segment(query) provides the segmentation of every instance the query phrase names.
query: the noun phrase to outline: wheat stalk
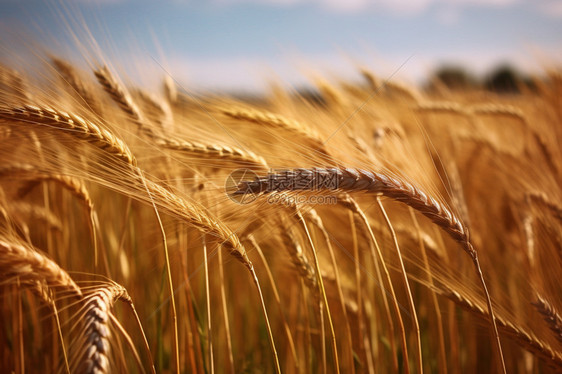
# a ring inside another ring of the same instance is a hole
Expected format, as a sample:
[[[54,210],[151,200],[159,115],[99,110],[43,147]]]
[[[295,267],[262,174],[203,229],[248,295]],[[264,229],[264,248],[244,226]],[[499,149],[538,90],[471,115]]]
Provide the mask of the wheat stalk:
[[[386,211],[382,203],[380,196],[377,196],[377,202],[385,221],[391,234],[396,252],[399,261],[403,284],[406,291],[409,304],[409,308],[411,313],[412,324],[413,324],[416,336],[417,350],[417,362],[419,371],[423,372],[422,350],[421,341],[420,329],[416,310],[406,272],[401,252],[396,234]]]
[[[293,359],[297,368],[299,368],[299,362],[297,356],[294,340],[290,329],[285,316],[282,310],[282,305],[277,286],[269,265],[265,257],[261,248],[252,234],[246,235],[246,240],[255,248],[264,266],[273,291],[274,297],[279,307],[281,316],[283,322],[285,333],[286,333],[290,348]]]
[[[391,336],[390,341],[393,351],[395,351],[394,332],[394,325],[391,317],[387,294],[388,292],[392,298],[394,311],[397,317],[402,340],[401,340],[404,356],[408,358],[408,351],[404,325],[391,277],[383,257],[381,249],[371,228],[368,218],[364,212],[353,198],[347,194],[343,194],[337,199],[339,204],[360,218],[365,228],[367,229],[369,238],[372,244],[370,247],[370,253],[376,269],[378,281],[382,291],[383,302]],[[389,292],[385,289],[384,284],[378,264],[377,258],[382,267],[389,288]],[[398,368],[398,362],[395,353],[393,356],[393,364],[396,371]],[[409,366],[409,361],[405,359],[404,363],[406,372],[410,373]]]
[[[308,209],[303,212],[308,221],[318,228],[322,234],[328,250],[334,273],[335,282],[341,307],[345,322],[346,336],[350,349],[353,349],[353,342],[351,330],[347,313],[347,309],[345,305],[345,299],[341,283],[340,274],[333,248],[332,247],[330,237],[323,223],[322,219],[318,214],[315,209]],[[350,355],[350,361],[349,368],[354,372],[356,371],[352,360],[353,352]]]

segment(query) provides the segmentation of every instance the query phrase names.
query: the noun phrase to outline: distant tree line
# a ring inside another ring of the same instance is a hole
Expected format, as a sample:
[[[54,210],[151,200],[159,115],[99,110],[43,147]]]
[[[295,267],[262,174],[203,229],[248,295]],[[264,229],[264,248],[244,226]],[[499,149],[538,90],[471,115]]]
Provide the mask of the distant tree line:
[[[433,90],[443,86],[451,90],[484,89],[494,92],[504,94],[515,94],[519,93],[524,89],[534,89],[535,84],[533,78],[518,71],[512,66],[505,64],[497,67],[488,73],[481,77],[476,76],[462,67],[458,66],[446,65],[441,67],[436,70],[427,83],[427,90]]]

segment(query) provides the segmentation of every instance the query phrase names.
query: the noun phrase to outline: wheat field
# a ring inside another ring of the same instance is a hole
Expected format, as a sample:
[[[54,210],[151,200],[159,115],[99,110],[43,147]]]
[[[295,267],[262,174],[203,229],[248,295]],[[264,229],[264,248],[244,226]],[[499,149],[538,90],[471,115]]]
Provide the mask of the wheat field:
[[[368,69],[361,69],[363,81],[316,80],[313,96],[275,84],[261,97],[242,98],[224,94],[192,94],[164,73],[159,88],[145,88],[103,60],[89,60],[89,68],[50,54],[38,57],[31,70],[3,64],[0,70],[0,343],[0,372],[106,373],[115,372],[221,373],[225,372],[348,373],[553,373],[562,371],[562,162],[562,75],[553,69],[516,94],[504,95],[478,89],[450,90],[441,84],[428,91],[380,77]]]

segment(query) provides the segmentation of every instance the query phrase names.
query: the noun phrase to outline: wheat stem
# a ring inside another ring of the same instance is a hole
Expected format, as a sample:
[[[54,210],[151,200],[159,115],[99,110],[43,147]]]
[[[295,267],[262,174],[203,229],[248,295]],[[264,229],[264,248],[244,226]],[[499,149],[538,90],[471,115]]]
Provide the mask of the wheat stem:
[[[204,266],[205,288],[206,301],[207,327],[207,342],[208,348],[210,373],[214,374],[214,357],[213,350],[212,327],[211,308],[210,297],[209,274],[208,266],[207,249],[206,241],[203,235],[203,244]]]
[[[173,283],[168,249],[166,235],[163,224],[161,220],[160,215],[157,208],[142,172],[139,173],[145,185],[147,193],[150,199],[158,222],[162,237],[166,264],[167,277],[170,294],[170,298],[172,310],[174,333],[173,337],[174,341],[174,345],[176,372],[179,374],[181,370],[179,358],[179,344],[178,327],[177,314],[175,300],[175,295]]]
[[[438,300],[435,292],[431,292],[432,302],[436,314],[439,342],[439,355],[440,371],[446,374],[447,370],[444,335],[442,318]],[[422,255],[425,270],[426,270],[428,281],[432,287],[434,283],[429,264],[426,250],[420,226],[413,209],[408,208],[418,236],[418,242]]]
[[[314,260],[315,267],[319,288],[323,298],[323,301],[326,307],[326,312],[330,329],[332,345],[334,357],[334,361],[336,372],[338,373],[340,372],[336,337],[333,323],[329,305],[322,277],[319,263],[318,258],[314,244],[307,226],[305,221],[302,215],[298,209],[296,209],[296,214],[297,218],[302,225],[304,229],[311,246]]]
[[[269,265],[265,257],[261,248],[255,239],[253,235],[249,234],[247,238],[248,240],[257,251],[264,266],[267,275],[272,287],[274,297],[277,303],[280,310],[281,317],[283,321],[284,329],[286,333],[290,349],[297,371],[299,371],[299,363],[297,355],[294,340],[290,328],[288,324],[284,312],[283,314],[281,299],[275,281]]]
[[[419,324],[413,298],[407,276],[406,270],[404,264],[397,237],[391,222],[379,196],[377,196],[377,202],[380,210],[384,218],[392,237],[397,256],[399,260],[401,273],[404,287],[407,293],[411,316],[416,335],[417,343],[417,359],[418,369],[420,373],[423,373],[422,349],[421,344],[421,338]]]

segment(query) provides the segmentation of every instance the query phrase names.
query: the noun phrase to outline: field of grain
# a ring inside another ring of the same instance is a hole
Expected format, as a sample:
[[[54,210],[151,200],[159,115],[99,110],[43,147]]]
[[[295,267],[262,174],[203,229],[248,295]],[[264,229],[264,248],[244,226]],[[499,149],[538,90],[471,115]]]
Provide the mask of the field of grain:
[[[450,90],[437,82],[430,92],[404,85],[364,69],[361,81],[317,80],[313,95],[274,85],[265,96],[242,99],[224,94],[195,95],[179,87],[171,76],[163,75],[160,89],[145,89],[109,64],[91,61],[91,70],[51,55],[38,58],[33,71],[5,65],[0,68],[0,332],[0,372],[134,372],[221,373],[225,372],[348,373],[481,373],[485,372],[546,373],[562,372],[562,146],[562,77],[558,71],[547,72],[516,94],[503,95],[478,89]]]

